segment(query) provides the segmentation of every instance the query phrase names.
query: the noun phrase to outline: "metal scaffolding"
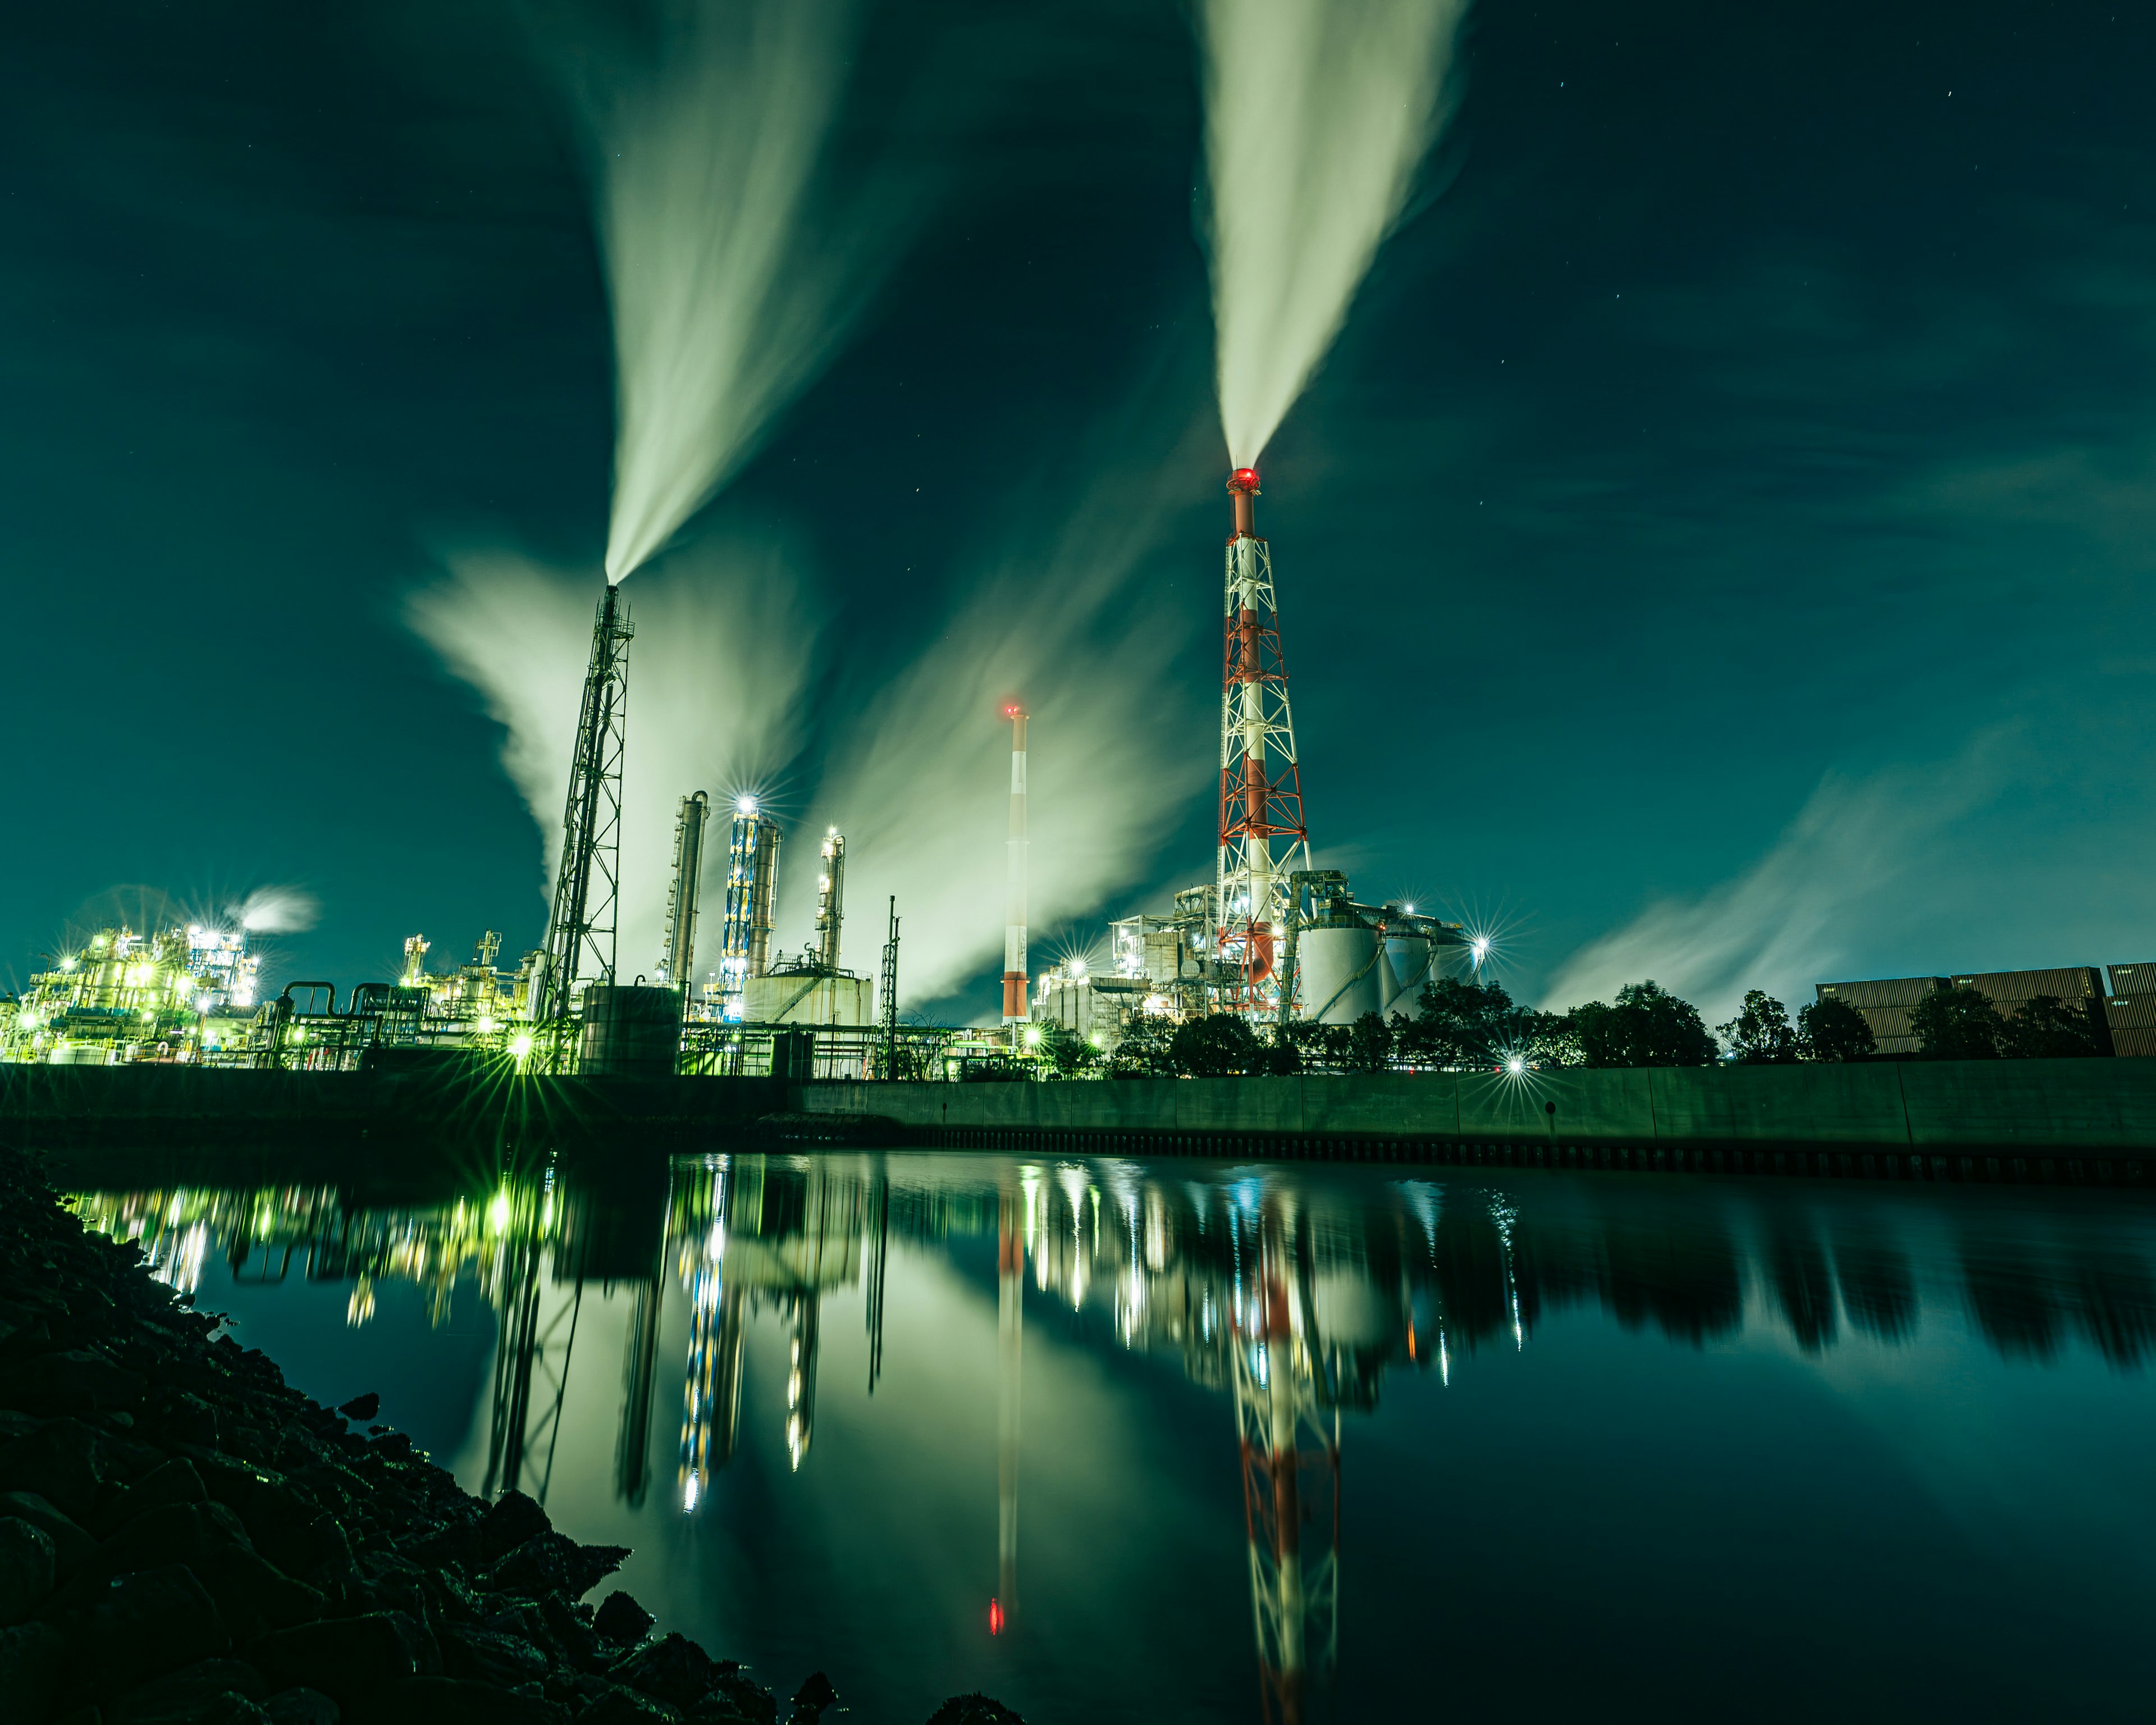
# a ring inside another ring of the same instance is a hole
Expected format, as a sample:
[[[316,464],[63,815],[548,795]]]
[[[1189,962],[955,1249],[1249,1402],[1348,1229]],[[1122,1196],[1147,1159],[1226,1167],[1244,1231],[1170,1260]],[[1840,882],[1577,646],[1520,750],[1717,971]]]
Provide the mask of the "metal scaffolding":
[[[571,1011],[579,984],[613,981],[619,910],[619,860],[629,644],[634,630],[617,585],[608,585],[598,608],[567,797],[560,860],[532,1014],[535,1025],[549,1029],[549,1058],[557,1061],[565,1056]]]
[[[1308,866],[1308,845],[1268,542],[1254,531],[1254,499],[1259,493],[1258,474],[1248,468],[1235,470],[1227,485],[1234,501],[1234,526],[1225,552],[1224,639],[1220,731],[1219,814],[1212,954],[1240,978],[1224,989],[1226,1004],[1252,1011],[1261,1009],[1275,968],[1275,943],[1288,912],[1287,870]]]

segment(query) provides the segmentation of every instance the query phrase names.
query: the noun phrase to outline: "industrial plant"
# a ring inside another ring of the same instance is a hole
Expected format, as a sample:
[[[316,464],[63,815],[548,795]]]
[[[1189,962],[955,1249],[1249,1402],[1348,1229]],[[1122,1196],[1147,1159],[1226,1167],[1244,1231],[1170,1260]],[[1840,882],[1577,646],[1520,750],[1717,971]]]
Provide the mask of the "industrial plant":
[[[59,1064],[188,1063],[335,1070],[435,1055],[499,1057],[534,1071],[654,1076],[792,1071],[830,1077],[938,1076],[1037,1060],[1050,1026],[1107,1054],[1143,1019],[1176,1023],[1226,1012],[1268,1032],[1295,1022],[1348,1024],[1368,1014],[1414,1015],[1424,983],[1471,968],[1466,932],[1408,904],[1359,902],[1342,872],[1312,868],[1270,545],[1255,526],[1259,474],[1242,466],[1228,479],[1232,525],[1225,545],[1216,851],[1212,880],[1176,891],[1163,912],[1138,911],[1111,922],[1106,965],[1072,957],[1034,973],[1029,960],[1028,711],[1013,703],[1000,1022],[981,1029],[898,1024],[899,906],[887,905],[878,974],[844,968],[846,836],[834,825],[819,839],[814,940],[797,954],[774,946],[784,828],[756,794],[732,799],[716,952],[699,968],[698,930],[714,801],[709,788],[684,789],[679,800],[662,939],[646,970],[619,952],[624,773],[633,620],[619,582],[606,584],[593,616],[543,943],[505,968],[499,932],[485,931],[453,971],[430,973],[425,936],[407,938],[398,977],[351,987],[302,979],[261,1000],[246,930],[201,923],[147,932],[108,927],[38,973],[0,1029],[0,1060]]]

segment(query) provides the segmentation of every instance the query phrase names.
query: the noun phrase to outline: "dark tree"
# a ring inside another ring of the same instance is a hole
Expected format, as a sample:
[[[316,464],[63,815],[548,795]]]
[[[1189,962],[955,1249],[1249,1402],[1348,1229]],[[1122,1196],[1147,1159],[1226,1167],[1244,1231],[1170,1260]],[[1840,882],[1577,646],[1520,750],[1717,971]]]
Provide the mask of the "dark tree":
[[[1169,1059],[1176,1073],[1193,1076],[1221,1076],[1246,1074],[1261,1070],[1267,1052],[1247,1024],[1240,1015],[1218,1012],[1183,1024],[1175,1030],[1169,1045]]]
[[[1731,1021],[1717,1028],[1723,1045],[1738,1061],[1748,1064],[1793,1062],[1799,1058],[1799,1037],[1782,1003],[1756,989],[1746,993],[1739,1014]]]
[[[1693,1066],[1711,1064],[1718,1057],[1718,1048],[1695,1007],[1666,991],[1651,980],[1621,987],[1613,1004],[1594,1002],[1573,1009],[1570,1015],[1584,1064],[1590,1066]]]
[[[2009,1058],[2085,1058],[2108,1055],[2107,1036],[2097,1022],[2102,1003],[2092,1000],[2082,1006],[2068,1005],[2055,996],[2038,995],[2027,1001],[2005,1024],[2001,1050]]]
[[[1346,1063],[1350,1070],[1359,1073],[1378,1073],[1390,1070],[1394,1064],[1395,1030],[1380,1014],[1373,1011],[1361,1014],[1348,1029]]]
[[[1175,1027],[1164,1019],[1140,1014],[1131,1019],[1110,1059],[1110,1075],[1116,1077],[1152,1077],[1173,1076],[1176,1069],[1171,1058],[1171,1040]]]
[[[1911,1012],[1911,1032],[1921,1039],[1921,1051],[1928,1058],[1956,1060],[2001,1058],[2006,1027],[1990,1000],[1976,989],[1957,985],[1927,994]]]
[[[1500,984],[1482,985],[1451,978],[1440,978],[1425,983],[1418,998],[1419,1016],[1400,1025],[1398,1044],[1399,1057],[1414,1065],[1450,1065],[1493,1064],[1518,1040],[1518,1021],[1522,1015]]]
[[[1106,1057],[1093,1044],[1064,1024],[1052,1023],[1044,1027],[1042,1052],[1060,1077],[1085,1076],[1103,1066]]]
[[[1799,1057],[1814,1061],[1844,1062],[1869,1059],[1878,1052],[1876,1038],[1861,1013],[1845,1001],[1830,995],[1802,1008],[1798,1014]]]

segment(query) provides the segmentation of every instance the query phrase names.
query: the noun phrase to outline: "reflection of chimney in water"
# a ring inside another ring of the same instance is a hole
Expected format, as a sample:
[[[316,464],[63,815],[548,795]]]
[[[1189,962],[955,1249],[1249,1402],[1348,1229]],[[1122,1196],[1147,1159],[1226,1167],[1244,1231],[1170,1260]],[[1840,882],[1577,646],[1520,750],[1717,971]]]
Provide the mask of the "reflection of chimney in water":
[[[820,1293],[805,1290],[791,1296],[795,1333],[791,1339],[785,1435],[792,1466],[798,1471],[808,1450],[813,1437],[820,1313]]]
[[[999,1347],[998,1592],[990,1603],[991,1634],[1000,1634],[1016,1610],[1018,1484],[1020,1430],[1020,1378],[1022,1358],[1024,1236],[1020,1194],[1006,1188],[998,1197],[998,1342]]]

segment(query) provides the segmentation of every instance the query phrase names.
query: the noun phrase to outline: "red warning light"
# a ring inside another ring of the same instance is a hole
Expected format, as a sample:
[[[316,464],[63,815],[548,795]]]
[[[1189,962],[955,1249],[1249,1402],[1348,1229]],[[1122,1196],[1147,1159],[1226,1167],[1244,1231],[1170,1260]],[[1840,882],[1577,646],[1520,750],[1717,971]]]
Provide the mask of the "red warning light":
[[[988,1618],[991,1635],[999,1635],[1004,1622],[1004,1615],[998,1601],[993,1597],[989,1604]]]
[[[1226,487],[1232,491],[1256,495],[1260,493],[1260,476],[1255,467],[1245,467],[1233,470]]]

